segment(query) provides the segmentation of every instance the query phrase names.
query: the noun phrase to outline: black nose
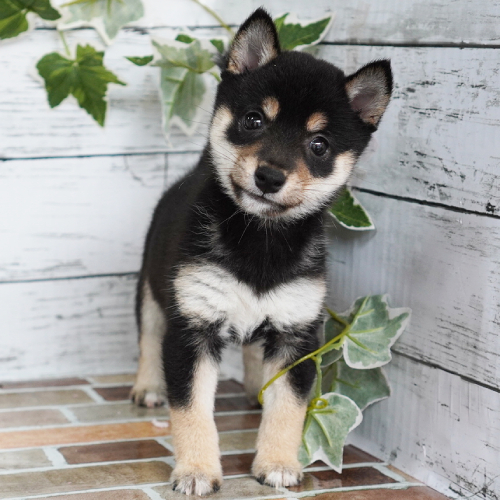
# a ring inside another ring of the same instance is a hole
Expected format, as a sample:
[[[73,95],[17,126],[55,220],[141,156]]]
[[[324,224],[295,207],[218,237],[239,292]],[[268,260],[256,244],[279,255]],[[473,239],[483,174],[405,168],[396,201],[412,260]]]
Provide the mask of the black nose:
[[[266,166],[261,166],[256,169],[254,176],[256,186],[264,193],[275,193],[279,191],[284,184],[286,180],[285,175],[280,171],[276,169]]]

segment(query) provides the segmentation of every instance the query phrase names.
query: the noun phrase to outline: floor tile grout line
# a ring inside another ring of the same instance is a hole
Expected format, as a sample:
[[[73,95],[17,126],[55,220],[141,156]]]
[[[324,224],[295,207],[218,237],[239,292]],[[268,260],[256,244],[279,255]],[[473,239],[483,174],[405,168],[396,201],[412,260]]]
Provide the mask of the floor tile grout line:
[[[325,493],[330,493],[354,491],[361,491],[385,489],[395,490],[406,489],[413,487],[419,487],[423,486],[422,483],[416,483],[408,481],[398,483],[388,483],[373,485],[368,485],[347,487],[343,487],[327,489],[319,489],[295,493],[295,492],[290,492],[286,494],[294,493],[297,495],[297,498],[301,498],[309,496],[314,496]]]
[[[82,386],[81,389],[84,392],[95,402],[98,403],[105,403],[107,402],[105,398],[96,392],[92,386]]]
[[[408,480],[396,472],[388,468],[386,464],[382,464],[378,463],[374,465],[375,470],[376,469],[383,474],[399,482],[405,482]]]
[[[59,408],[59,411],[68,419],[69,423],[77,424],[79,422],[76,416],[72,410],[69,408],[65,407],[63,408]]]
[[[150,488],[145,488],[141,490],[151,499],[149,500],[165,500],[159,495],[161,494],[157,493],[154,489]]]
[[[12,427],[0,428],[0,435],[18,432],[22,432],[39,430],[62,429],[67,429],[79,427],[84,427],[98,425],[113,425],[131,423],[152,422],[153,420],[160,419],[169,420],[169,415],[152,415],[145,417],[119,419],[115,419],[88,421],[79,421],[75,415],[76,420],[61,424],[51,424],[44,426],[32,426]],[[215,417],[233,416],[261,414],[262,410],[235,410],[233,411],[223,411],[214,413]],[[75,407],[66,409],[70,410]]]
[[[46,456],[52,463],[52,468],[48,470],[56,470],[60,469],[65,468],[68,464],[65,458],[59,451],[56,447],[47,446],[42,448]],[[39,468],[32,468],[28,469],[23,469],[29,471],[39,470]],[[18,469],[8,472],[15,473],[21,470]],[[4,471],[0,471],[1,476]]]

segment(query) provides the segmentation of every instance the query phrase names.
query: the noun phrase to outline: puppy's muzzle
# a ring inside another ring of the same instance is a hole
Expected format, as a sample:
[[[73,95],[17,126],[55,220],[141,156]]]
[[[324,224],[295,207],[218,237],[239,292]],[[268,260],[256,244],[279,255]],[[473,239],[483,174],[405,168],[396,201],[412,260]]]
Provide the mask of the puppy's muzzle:
[[[265,166],[259,166],[256,170],[254,176],[255,184],[257,188],[261,190],[263,194],[270,193],[276,193],[282,188],[286,181],[286,177],[281,171],[271,167]]]

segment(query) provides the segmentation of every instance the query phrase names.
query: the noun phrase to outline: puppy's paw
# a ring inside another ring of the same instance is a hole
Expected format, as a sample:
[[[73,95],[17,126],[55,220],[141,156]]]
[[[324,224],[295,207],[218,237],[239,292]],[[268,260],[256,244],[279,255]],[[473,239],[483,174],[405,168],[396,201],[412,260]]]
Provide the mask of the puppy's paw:
[[[131,400],[138,406],[145,406],[151,408],[162,406],[166,401],[166,397],[165,392],[162,388],[158,387],[147,387],[136,384],[132,389],[130,395]]]
[[[189,469],[177,466],[173,471],[170,479],[173,486],[173,490],[188,495],[192,495],[205,496],[217,492],[220,488],[222,484],[222,473],[207,473],[198,468]]]
[[[256,460],[253,465],[252,471],[258,482],[271,486],[275,488],[294,486],[300,483],[303,475],[301,463],[297,462],[289,463],[265,463],[264,461]]]

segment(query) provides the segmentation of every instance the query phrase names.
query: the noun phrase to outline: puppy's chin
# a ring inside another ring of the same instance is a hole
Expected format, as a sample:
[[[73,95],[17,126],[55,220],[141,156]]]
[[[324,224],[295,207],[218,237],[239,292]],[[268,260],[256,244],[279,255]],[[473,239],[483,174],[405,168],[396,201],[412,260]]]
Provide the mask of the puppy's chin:
[[[258,195],[241,187],[233,181],[232,183],[233,199],[243,211],[250,214],[270,219],[276,219],[286,214],[289,208],[272,200],[263,195]]]

